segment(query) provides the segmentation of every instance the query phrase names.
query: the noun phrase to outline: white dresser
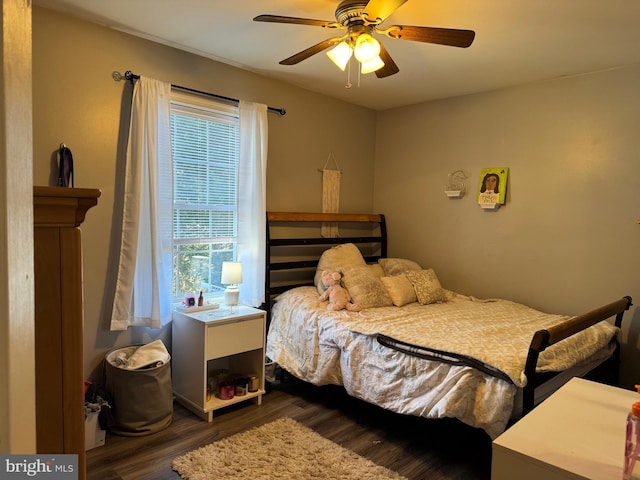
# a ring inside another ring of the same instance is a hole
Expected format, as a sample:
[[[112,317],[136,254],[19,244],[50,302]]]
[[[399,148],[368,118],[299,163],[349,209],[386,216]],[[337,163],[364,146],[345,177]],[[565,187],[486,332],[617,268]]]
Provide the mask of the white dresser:
[[[566,479],[621,480],[624,457],[626,417],[633,403],[639,400],[639,395],[634,391],[609,386],[575,377],[558,390],[522,419],[493,441],[492,480],[545,480]]]

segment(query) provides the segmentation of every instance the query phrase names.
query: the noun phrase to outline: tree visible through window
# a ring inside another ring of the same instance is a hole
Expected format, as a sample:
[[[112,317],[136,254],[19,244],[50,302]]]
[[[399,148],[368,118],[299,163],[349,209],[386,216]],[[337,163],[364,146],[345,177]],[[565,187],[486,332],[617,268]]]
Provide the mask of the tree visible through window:
[[[171,133],[174,182],[173,243],[174,276],[173,295],[177,300],[188,294],[223,292],[224,288],[220,281],[222,262],[236,260],[237,238],[237,218],[239,131],[237,108],[211,100],[174,92],[172,96],[171,119]]]

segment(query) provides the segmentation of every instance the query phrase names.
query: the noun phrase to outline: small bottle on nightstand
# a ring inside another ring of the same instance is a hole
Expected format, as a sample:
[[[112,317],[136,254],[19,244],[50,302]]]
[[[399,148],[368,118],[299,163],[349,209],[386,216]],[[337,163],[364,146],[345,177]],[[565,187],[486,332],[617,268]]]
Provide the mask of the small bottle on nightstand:
[[[633,404],[627,417],[626,426],[625,458],[624,463],[623,480],[640,480],[640,401]],[[636,388],[640,394],[640,385],[635,385]]]

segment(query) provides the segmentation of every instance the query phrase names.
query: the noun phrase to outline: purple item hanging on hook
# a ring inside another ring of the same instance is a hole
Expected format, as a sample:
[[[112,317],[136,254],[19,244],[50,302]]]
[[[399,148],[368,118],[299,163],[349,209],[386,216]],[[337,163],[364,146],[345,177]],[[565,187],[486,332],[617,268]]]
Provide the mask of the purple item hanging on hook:
[[[73,169],[73,158],[71,150],[63,143],[60,147],[59,152],[59,165],[58,186],[65,187],[74,186]]]

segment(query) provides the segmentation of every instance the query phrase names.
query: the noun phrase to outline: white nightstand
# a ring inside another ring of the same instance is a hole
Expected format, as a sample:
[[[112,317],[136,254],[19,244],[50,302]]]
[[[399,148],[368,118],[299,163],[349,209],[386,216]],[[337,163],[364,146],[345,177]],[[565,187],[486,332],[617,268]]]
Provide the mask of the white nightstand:
[[[173,312],[172,333],[172,386],[177,401],[201,417],[211,422],[215,410],[243,401],[254,399],[260,404],[264,393],[264,370],[266,313],[261,310],[244,306],[236,306],[231,311],[228,307],[193,313]],[[257,374],[259,381],[259,390],[227,400],[221,400],[214,391],[207,400],[207,379],[210,373],[220,369],[225,369],[231,374]]]
[[[597,480],[621,479],[624,460],[626,417],[633,403],[639,399],[636,392],[577,378],[573,378],[493,442],[492,480],[586,479]]]

